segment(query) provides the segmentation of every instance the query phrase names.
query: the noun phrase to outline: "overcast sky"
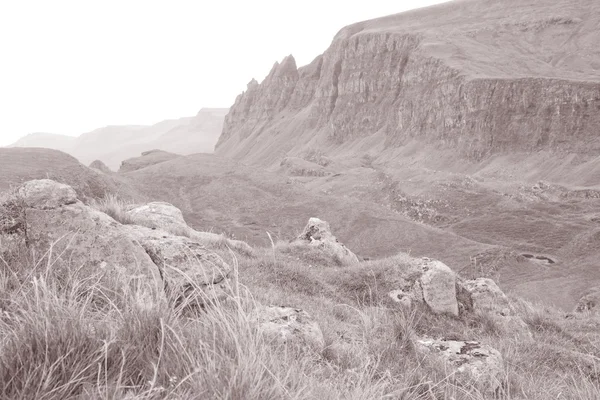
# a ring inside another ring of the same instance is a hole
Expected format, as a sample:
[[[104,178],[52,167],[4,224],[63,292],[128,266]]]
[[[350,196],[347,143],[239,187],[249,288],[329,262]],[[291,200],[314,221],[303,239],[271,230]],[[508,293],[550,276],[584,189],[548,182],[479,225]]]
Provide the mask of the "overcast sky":
[[[370,0],[366,1],[310,0],[297,1],[265,0],[160,0],[0,0],[0,145],[7,145],[30,132],[46,132],[76,135],[107,125],[128,124],[151,124],[166,119],[194,115],[201,107],[229,107],[251,78],[262,80],[275,62],[292,53],[299,66],[307,64],[326,49],[339,29],[351,23],[443,2],[439,0]]]

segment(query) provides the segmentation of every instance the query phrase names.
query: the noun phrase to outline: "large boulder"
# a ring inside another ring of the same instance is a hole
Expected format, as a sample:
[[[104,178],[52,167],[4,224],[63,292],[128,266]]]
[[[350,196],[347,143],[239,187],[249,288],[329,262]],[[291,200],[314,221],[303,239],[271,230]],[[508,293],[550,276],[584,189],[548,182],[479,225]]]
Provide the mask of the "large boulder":
[[[162,282],[159,271],[142,247],[132,241],[120,224],[107,215],[89,207],[78,201],[74,190],[69,186],[47,179],[26,182],[19,188],[11,199],[4,202],[0,207],[11,212],[13,216],[5,219],[15,221],[12,228],[3,228],[0,236],[4,239],[10,238],[12,245],[21,249],[26,248],[34,254],[35,260],[53,268],[63,268],[77,277],[88,278],[114,288],[128,288],[138,293],[141,302],[148,304],[149,299],[157,300],[162,297]]]
[[[417,341],[417,347],[424,354],[436,357],[452,370],[449,378],[465,388],[474,388],[486,398],[494,398],[502,383],[504,368],[502,355],[495,349],[487,345],[482,344],[476,341],[468,341],[423,339]]]
[[[186,237],[171,235],[166,231],[133,225],[124,225],[123,228],[134,241],[140,244],[158,268],[164,283],[168,296],[178,304],[186,304],[193,303],[202,306],[225,297],[228,291],[228,283],[227,279],[232,267],[214,253],[208,250],[201,244]]]
[[[325,345],[324,336],[317,322],[305,311],[297,308],[278,306],[258,306],[251,315],[251,321],[258,325],[259,330],[267,337],[267,339],[279,344],[293,344],[302,346],[306,345],[316,350],[322,350]]]
[[[404,272],[404,277],[400,278],[398,288],[389,292],[389,296],[395,301],[406,307],[410,307],[414,301],[426,304],[435,314],[447,314],[458,316],[459,312],[456,294],[456,274],[447,266],[443,263],[439,261],[426,258],[421,258],[409,270]]]
[[[73,188],[65,184],[59,183],[49,179],[41,179],[25,182],[18,190],[18,197],[26,207],[43,210],[54,209],[66,205],[77,203],[77,194]]]
[[[138,206],[127,211],[127,213],[135,220],[137,224],[145,226],[149,228],[156,228],[164,230],[168,232],[185,236],[189,234],[190,229],[184,219],[181,210],[169,203],[165,202],[152,202]]]
[[[467,312],[471,311],[480,314],[485,314],[491,317],[498,327],[502,330],[504,335],[513,335],[523,339],[532,339],[532,335],[526,323],[517,315],[508,298],[492,279],[486,278],[477,278],[477,279],[459,282],[458,286],[461,294],[460,299],[462,309]]]
[[[221,258],[209,251],[200,243],[186,237],[174,235],[164,230],[134,225],[122,225],[109,216],[80,202],[71,187],[50,180],[28,181],[19,188],[14,196],[0,203],[0,241],[4,257],[5,243],[9,243],[16,249],[27,249],[36,255],[36,260],[42,260],[53,268],[63,268],[79,277],[99,282],[109,288],[127,288],[139,293],[140,303],[152,306],[153,301],[162,302],[165,298],[165,293],[179,305],[183,300],[200,299],[201,305],[224,295],[227,287],[227,277],[231,269]],[[145,214],[150,220],[169,221],[168,216],[177,221],[180,214],[179,210],[169,205],[162,206],[149,208]],[[165,209],[173,212],[166,214]],[[157,215],[152,215],[153,208]]]
[[[330,256],[337,259],[342,264],[355,264],[359,262],[358,257],[344,245],[338,241],[332,233],[328,223],[317,218],[310,218],[302,233],[298,236],[297,241],[300,242],[305,243],[318,248]]]

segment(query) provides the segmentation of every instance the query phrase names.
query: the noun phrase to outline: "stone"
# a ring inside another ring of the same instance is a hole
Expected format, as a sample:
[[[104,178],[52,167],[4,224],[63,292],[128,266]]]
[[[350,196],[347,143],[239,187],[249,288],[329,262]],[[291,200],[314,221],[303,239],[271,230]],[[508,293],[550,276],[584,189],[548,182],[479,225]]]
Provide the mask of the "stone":
[[[395,302],[406,308],[411,308],[415,302],[425,304],[429,307],[431,311],[437,314],[447,314],[458,316],[459,312],[456,289],[456,274],[447,266],[443,263],[439,261],[427,258],[415,259],[415,261],[408,270],[402,272],[400,277],[397,277],[395,284],[396,288],[388,292],[388,296]]]
[[[318,248],[325,253],[332,257],[336,258],[344,265],[355,264],[359,262],[358,257],[345,246],[337,240],[335,236],[332,233],[328,223],[317,218],[310,218],[302,233],[298,236],[297,241],[305,243]]]
[[[512,308],[507,297],[492,279],[486,278],[477,278],[477,279],[464,282],[463,286],[470,295],[471,307],[475,312],[483,312],[494,313],[500,315],[508,315],[512,314]]]
[[[168,296],[178,304],[193,302],[201,306],[221,300],[227,296],[228,283],[227,278],[231,271],[230,265],[213,252],[205,248],[202,244],[185,237],[172,235],[165,231],[134,225],[123,225],[123,230],[137,243],[145,250],[159,270]]]
[[[508,298],[492,279],[486,278],[478,278],[476,279],[458,283],[459,291],[465,295],[461,297],[461,308],[467,312],[472,312],[489,315],[497,325],[503,331],[503,335],[512,335],[525,340],[534,339],[527,325],[520,316],[516,314]]]
[[[65,268],[82,278],[88,278],[110,288],[128,288],[135,291],[140,304],[151,306],[167,299],[175,300],[176,305],[193,302],[202,306],[225,297],[229,288],[228,276],[232,268],[218,256],[193,239],[172,234],[165,230],[135,225],[122,225],[109,216],[78,201],[71,187],[49,180],[26,182],[17,191],[16,197],[0,203],[0,243],[16,249],[27,248],[35,253],[38,259],[54,268]],[[179,210],[167,203],[151,203],[141,212],[147,219],[167,228],[186,226]]]
[[[135,220],[137,224],[145,226],[149,228],[157,228],[175,234],[189,234],[190,229],[185,221],[181,210],[169,203],[165,202],[151,202],[128,210],[127,213]]]
[[[27,207],[44,210],[49,209],[54,209],[66,205],[77,203],[77,194],[73,188],[65,184],[59,183],[49,179],[41,179],[25,182],[18,190],[18,197],[24,204]]]
[[[78,277],[91,279],[112,288],[127,288],[135,293],[147,304],[149,299],[159,302],[164,297],[163,286],[159,271],[142,247],[132,241],[123,230],[121,225],[106,214],[91,208],[78,201],[74,190],[69,186],[51,180],[27,181],[16,191],[17,203],[22,207],[20,229],[0,232],[4,238],[10,237],[16,247],[26,248],[34,253],[36,259],[52,268],[65,268]]]
[[[458,304],[456,298],[456,275],[450,268],[440,261],[435,260],[423,259],[421,266],[423,273],[419,280],[423,295],[423,299],[434,313],[443,314],[449,314],[458,316]]]
[[[470,341],[422,339],[417,341],[417,346],[422,353],[432,355],[442,360],[451,370],[451,379],[465,388],[475,387],[485,398],[493,398],[501,386],[503,380],[504,366],[502,355],[494,348],[476,341]]]
[[[251,315],[251,321],[257,324],[258,328],[269,340],[278,344],[288,344],[305,345],[319,351],[324,349],[325,343],[323,334],[316,320],[305,311],[300,309],[282,306],[258,306]]]

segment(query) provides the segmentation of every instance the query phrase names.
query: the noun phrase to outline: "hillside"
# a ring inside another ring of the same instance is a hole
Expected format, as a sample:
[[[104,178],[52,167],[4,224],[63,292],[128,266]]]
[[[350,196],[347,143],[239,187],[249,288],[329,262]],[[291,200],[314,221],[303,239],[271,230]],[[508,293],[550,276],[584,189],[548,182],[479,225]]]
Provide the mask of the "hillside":
[[[117,170],[121,162],[126,159],[138,156],[141,152],[156,149],[184,154],[190,154],[200,152],[212,152],[222,128],[223,119],[228,109],[205,108],[200,110],[196,116],[170,120],[166,120],[150,126],[109,126],[85,133],[75,138],[62,135],[48,134],[29,134],[8,147],[37,147],[50,148],[63,151],[75,157],[82,163],[87,165],[95,160],[102,160],[110,169]]]
[[[215,154],[291,177],[310,192],[377,204],[408,219],[495,249],[471,255],[469,273],[492,275],[505,287],[569,310],[582,292],[600,284],[597,269],[600,255],[597,199],[600,195],[600,53],[595,43],[600,42],[600,3],[593,0],[538,0],[520,1],[462,0],[354,24],[340,30],[327,50],[308,65],[298,68],[292,55],[275,64],[262,83],[252,80],[230,109]]]
[[[17,187],[28,180],[48,178],[67,184],[73,187],[82,200],[88,201],[100,198],[108,194],[115,194],[128,199],[144,199],[142,195],[133,189],[130,184],[119,177],[114,175],[107,175],[83,165],[75,158],[60,151],[43,148],[31,148],[0,148],[0,192],[4,192]]]
[[[49,179],[27,181],[10,193],[0,193],[0,310],[0,398],[47,399],[243,399],[354,400],[369,399],[459,400],[564,399],[596,400],[600,394],[599,366],[600,320],[596,304],[589,303],[579,311],[566,313],[506,295],[491,279],[461,279],[443,262],[429,258],[417,258],[401,252],[379,260],[359,261],[354,257],[340,258],[338,250],[343,247],[326,222],[313,217],[297,240],[279,241],[268,248],[256,248],[189,227],[176,206],[162,202],[135,204],[108,202],[83,204],[72,187]]]
[[[309,65],[299,68],[291,55],[275,65],[263,82],[252,81],[245,92],[238,97],[226,118],[223,133],[217,145],[217,154],[261,165],[275,165],[285,156],[298,156],[309,148],[318,148],[338,158],[350,158],[372,152],[381,160],[395,159],[395,152],[416,143],[420,146],[417,154],[446,149],[442,158],[449,167],[459,167],[463,161],[486,161],[507,154],[522,153],[518,170],[524,172],[548,160],[537,160],[531,153],[543,151],[553,155],[577,154],[578,158],[561,166],[563,173],[558,178],[578,177],[577,165],[595,159],[600,152],[600,56],[596,44],[600,39],[600,4],[594,0],[503,0],[466,0],[458,1],[355,24],[344,28],[337,34],[329,48]]]

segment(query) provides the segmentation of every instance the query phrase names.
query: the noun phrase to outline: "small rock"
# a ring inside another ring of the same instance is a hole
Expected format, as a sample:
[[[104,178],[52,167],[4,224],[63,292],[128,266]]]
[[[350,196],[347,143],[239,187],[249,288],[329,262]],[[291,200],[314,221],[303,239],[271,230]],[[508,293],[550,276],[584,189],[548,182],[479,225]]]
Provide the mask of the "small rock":
[[[319,351],[323,349],[325,345],[323,334],[317,322],[304,310],[289,307],[277,306],[260,306],[252,313],[251,320],[258,324],[260,330],[271,340],[283,344],[294,343],[296,344],[307,345]]]
[[[492,398],[501,386],[504,368],[502,355],[495,349],[487,345],[475,341],[440,340],[426,339],[417,342],[419,348],[424,352],[439,357],[449,366],[453,369],[452,379],[464,387],[474,387],[479,391],[487,398]]]
[[[355,264],[359,262],[358,257],[345,246],[337,240],[335,236],[331,232],[330,227],[328,223],[317,218],[310,218],[307,225],[297,239],[310,245],[318,248],[327,254],[340,260],[341,264]]]

